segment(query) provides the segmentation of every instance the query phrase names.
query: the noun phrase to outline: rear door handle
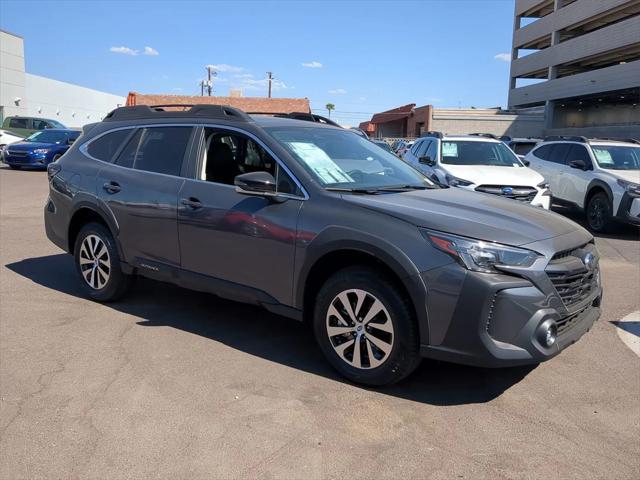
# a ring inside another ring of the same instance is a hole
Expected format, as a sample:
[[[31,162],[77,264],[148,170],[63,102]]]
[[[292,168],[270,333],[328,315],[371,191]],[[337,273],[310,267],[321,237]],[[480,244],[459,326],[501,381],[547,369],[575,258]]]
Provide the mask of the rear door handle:
[[[182,205],[184,205],[190,208],[195,210],[196,209],[202,208],[202,204],[198,199],[191,197],[189,198],[182,198],[181,201]]]
[[[112,181],[103,184],[103,188],[106,192],[110,194],[114,194],[119,192],[121,191],[121,187],[120,186],[117,182]]]

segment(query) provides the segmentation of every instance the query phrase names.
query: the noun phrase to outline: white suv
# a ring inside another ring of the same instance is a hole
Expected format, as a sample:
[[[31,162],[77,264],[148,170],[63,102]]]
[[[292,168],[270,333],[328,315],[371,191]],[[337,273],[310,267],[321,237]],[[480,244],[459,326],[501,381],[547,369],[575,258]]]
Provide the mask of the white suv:
[[[444,135],[439,132],[426,132],[421,138],[417,139],[411,149],[406,152],[403,159],[424,173],[438,183],[486,193],[499,195],[546,209],[550,208],[551,193],[543,176],[527,167],[507,145],[492,135],[486,134],[458,135]]]
[[[587,139],[583,137],[549,137],[539,144],[525,157],[532,167],[546,178],[553,193],[553,203],[561,205],[577,207],[585,211],[588,225],[593,231],[599,232],[606,231],[616,220],[640,226],[640,142],[635,140],[599,139]]]

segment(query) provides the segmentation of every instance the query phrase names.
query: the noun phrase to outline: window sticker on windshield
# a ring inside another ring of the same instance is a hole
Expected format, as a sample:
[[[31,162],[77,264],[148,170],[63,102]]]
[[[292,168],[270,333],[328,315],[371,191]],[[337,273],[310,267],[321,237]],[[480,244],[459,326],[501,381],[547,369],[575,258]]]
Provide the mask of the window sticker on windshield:
[[[613,165],[614,163],[611,154],[608,150],[604,149],[600,149],[593,147],[593,151],[599,164],[608,164]]]
[[[295,142],[288,143],[292,149],[320,178],[325,183],[352,183],[355,181],[345,172],[320,148],[313,143]]]
[[[445,157],[458,157],[458,147],[456,143],[447,142],[443,142],[442,147],[442,156]]]

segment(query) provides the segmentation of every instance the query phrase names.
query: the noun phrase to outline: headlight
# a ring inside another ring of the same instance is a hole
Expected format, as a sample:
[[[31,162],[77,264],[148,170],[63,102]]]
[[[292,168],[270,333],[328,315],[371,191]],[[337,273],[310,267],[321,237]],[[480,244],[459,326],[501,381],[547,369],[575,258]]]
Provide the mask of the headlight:
[[[453,235],[429,230],[421,229],[423,236],[430,241],[433,246],[455,258],[460,264],[469,270],[488,273],[496,273],[500,270],[494,268],[500,266],[523,267],[530,267],[540,255],[534,251]]]
[[[622,187],[624,190],[628,192],[636,195],[640,195],[640,184],[638,184],[620,179],[617,180],[618,185]]]
[[[48,149],[35,149],[34,148],[33,153],[38,154],[45,154],[49,153],[50,150]]]
[[[465,186],[469,186],[473,184],[473,182],[458,178],[448,174],[446,176],[446,180],[448,185],[454,187]]]

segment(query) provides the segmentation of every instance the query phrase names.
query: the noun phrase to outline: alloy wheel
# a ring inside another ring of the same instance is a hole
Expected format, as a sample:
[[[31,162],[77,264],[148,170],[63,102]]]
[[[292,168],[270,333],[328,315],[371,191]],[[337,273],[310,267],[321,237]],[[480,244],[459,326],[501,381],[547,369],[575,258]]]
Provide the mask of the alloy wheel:
[[[606,208],[606,206],[601,198],[594,198],[591,203],[588,214],[589,216],[589,222],[592,228],[598,230],[602,228],[604,224],[604,220]]]
[[[393,347],[394,333],[394,328],[389,314],[383,303],[374,295],[364,290],[358,289],[348,289],[335,296],[328,309],[326,316],[326,329],[332,347],[342,360],[353,367],[361,369],[372,369],[380,366],[388,359]]]
[[[81,245],[79,259],[81,274],[88,285],[95,290],[99,290],[105,287],[109,280],[111,271],[111,264],[109,252],[104,241],[96,235],[91,234],[84,239]]]

